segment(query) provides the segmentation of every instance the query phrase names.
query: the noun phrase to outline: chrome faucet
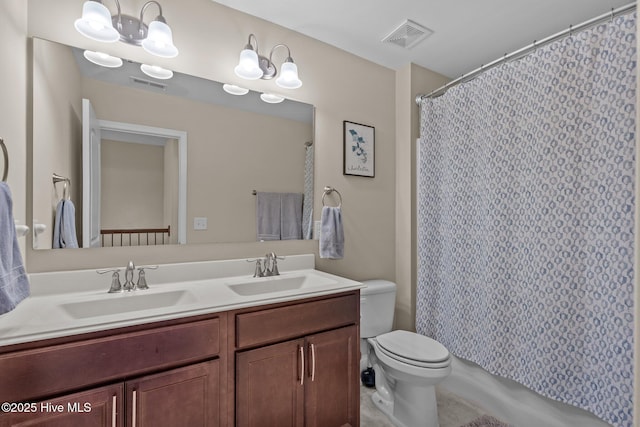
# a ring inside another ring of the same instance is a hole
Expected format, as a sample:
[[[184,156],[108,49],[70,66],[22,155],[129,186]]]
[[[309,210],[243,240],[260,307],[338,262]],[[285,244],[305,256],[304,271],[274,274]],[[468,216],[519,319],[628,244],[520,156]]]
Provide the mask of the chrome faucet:
[[[123,286],[123,290],[126,291],[131,291],[136,290],[136,284],[134,284],[133,279],[135,268],[133,261],[129,261],[125,271],[125,282]]]
[[[280,275],[277,264],[277,259],[284,259],[283,257],[279,257],[273,252],[266,254],[264,264],[265,276],[275,276]]]
[[[120,277],[119,275],[120,269],[107,269],[95,270],[99,274],[104,274],[108,272],[112,272],[112,281],[108,293],[121,293],[125,291],[129,292],[132,291],[149,289],[145,275],[145,269],[157,269],[159,265],[148,265],[136,268],[139,271],[137,284],[133,282],[134,273],[136,269],[134,262],[129,260],[125,270],[125,282],[123,285],[120,281]]]
[[[253,277],[264,277],[275,276],[280,275],[277,264],[277,259],[283,260],[285,257],[279,257],[273,252],[266,254],[264,259],[247,259],[247,262],[255,262],[255,269]]]

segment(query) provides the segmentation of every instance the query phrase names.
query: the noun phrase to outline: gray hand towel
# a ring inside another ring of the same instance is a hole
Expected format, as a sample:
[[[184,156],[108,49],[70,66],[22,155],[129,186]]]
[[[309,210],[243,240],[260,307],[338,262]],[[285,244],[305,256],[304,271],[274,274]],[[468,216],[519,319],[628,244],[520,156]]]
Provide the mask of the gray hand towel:
[[[75,223],[75,206],[71,200],[62,200],[57,204],[56,215],[54,225],[53,248],[78,248]]]
[[[295,240],[302,239],[302,219],[303,197],[303,193],[281,193],[281,240]]]
[[[256,213],[257,240],[261,241],[280,240],[281,230],[281,200],[280,193],[262,192],[257,192]]]
[[[24,299],[30,294],[29,284],[24,267],[17,239],[12,210],[12,201],[10,189],[5,182],[0,182],[0,315],[12,310]]]
[[[334,207],[324,206],[321,215],[321,231],[319,245],[320,258],[341,259],[344,255],[344,237],[343,226],[340,207]]]

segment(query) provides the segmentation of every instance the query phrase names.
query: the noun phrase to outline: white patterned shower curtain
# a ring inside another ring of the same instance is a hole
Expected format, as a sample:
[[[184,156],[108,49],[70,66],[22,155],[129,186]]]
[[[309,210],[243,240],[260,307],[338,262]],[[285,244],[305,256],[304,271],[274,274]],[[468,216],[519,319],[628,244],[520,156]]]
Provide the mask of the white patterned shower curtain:
[[[302,233],[303,239],[313,239],[313,195],[314,183],[313,179],[314,171],[314,148],[312,143],[308,145],[305,143],[305,157],[304,180],[304,195],[303,202]]]
[[[491,68],[472,81],[450,88],[442,97],[422,100],[420,138],[418,152],[418,270],[416,331],[442,342],[453,354],[479,364],[491,373],[513,379],[546,396],[587,409],[615,426],[632,426],[633,368],[633,297],[636,64],[636,11],[536,49],[526,57]]]

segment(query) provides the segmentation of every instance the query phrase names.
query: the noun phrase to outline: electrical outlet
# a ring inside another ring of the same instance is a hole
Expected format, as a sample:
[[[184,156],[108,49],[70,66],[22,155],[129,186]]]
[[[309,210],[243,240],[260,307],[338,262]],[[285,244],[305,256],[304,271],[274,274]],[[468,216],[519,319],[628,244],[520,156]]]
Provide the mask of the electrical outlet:
[[[194,217],[194,224],[193,226],[194,230],[207,230],[207,218],[205,217]]]

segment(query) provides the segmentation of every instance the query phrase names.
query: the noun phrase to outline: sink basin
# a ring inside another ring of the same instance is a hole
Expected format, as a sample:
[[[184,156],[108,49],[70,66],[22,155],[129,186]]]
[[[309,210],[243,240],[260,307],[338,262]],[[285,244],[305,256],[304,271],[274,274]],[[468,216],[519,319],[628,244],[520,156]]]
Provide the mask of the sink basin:
[[[319,275],[311,274],[295,276],[286,277],[278,276],[263,278],[256,278],[236,283],[227,283],[227,286],[235,293],[242,296],[248,296],[271,293],[314,287],[331,284],[332,280]]]
[[[123,313],[127,312],[152,309],[192,303],[197,301],[194,295],[187,291],[183,290],[158,293],[153,293],[145,294],[141,292],[134,294],[107,295],[103,299],[71,303],[59,305],[72,317],[78,319]]]

